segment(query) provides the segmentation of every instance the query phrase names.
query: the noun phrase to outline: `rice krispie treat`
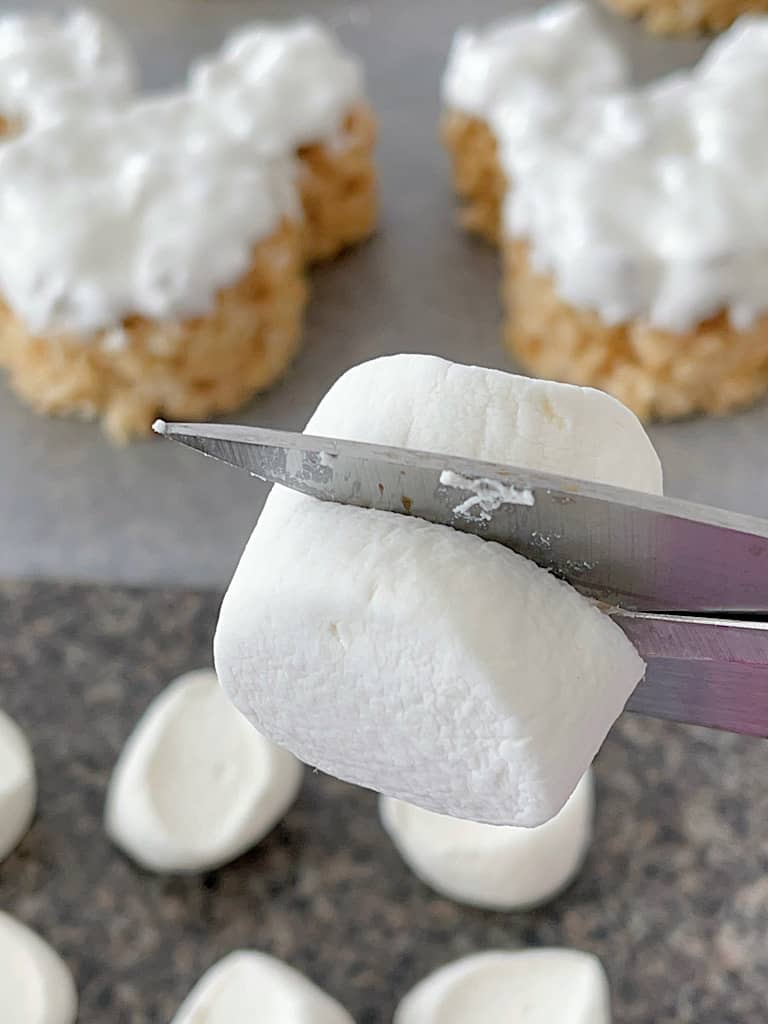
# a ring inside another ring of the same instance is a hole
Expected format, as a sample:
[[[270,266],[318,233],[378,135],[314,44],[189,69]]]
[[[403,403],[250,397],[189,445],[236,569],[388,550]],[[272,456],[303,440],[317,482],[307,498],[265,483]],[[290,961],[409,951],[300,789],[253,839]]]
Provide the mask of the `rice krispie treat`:
[[[695,71],[671,76],[641,90],[586,100],[549,134],[536,131],[523,143],[513,125],[509,145],[501,141],[501,162],[515,183],[504,203],[504,289],[507,310],[506,339],[511,350],[529,371],[543,376],[599,387],[617,396],[642,417],[676,417],[696,412],[725,413],[768,392],[768,187],[764,173],[768,157],[768,136],[757,127],[768,124],[768,19],[754,19],[739,24],[712,48]]]
[[[628,71],[620,51],[604,33],[589,6],[579,0],[568,0],[537,12],[508,19],[480,31],[460,30],[455,36],[442,83],[444,111],[441,134],[452,161],[455,188],[463,203],[460,218],[463,226],[493,242],[498,241],[501,204],[507,189],[507,179],[497,159],[496,120],[503,113],[508,137],[514,120],[525,134],[559,116],[564,106],[579,97],[616,88],[626,83]]]
[[[102,16],[83,8],[61,16],[13,14],[0,18],[0,136],[50,124],[68,115],[116,108],[130,98],[135,89],[136,69],[131,54],[113,26]]]
[[[13,388],[40,412],[103,418],[108,433],[117,440],[148,431],[155,416],[195,419],[234,409],[259,390],[269,386],[285,370],[298,347],[305,295],[301,213],[292,162],[255,158],[253,147],[222,130],[218,119],[186,96],[141,102],[118,114],[77,119],[23,136],[0,149],[0,365],[8,369]]]
[[[641,18],[650,32],[657,34],[674,34],[695,31],[718,31],[724,29],[742,15],[752,13],[762,13],[768,11],[768,0],[604,0],[607,7],[630,18]]]
[[[377,219],[377,192],[373,155],[376,133],[375,119],[365,95],[361,63],[344,50],[328,30],[313,20],[306,19],[284,24],[256,24],[237,33],[216,56],[199,63],[190,71],[189,88],[192,95],[209,106],[236,137],[250,140],[262,154],[299,156],[299,186],[305,214],[307,256],[312,261],[330,258],[345,247],[370,235]]]

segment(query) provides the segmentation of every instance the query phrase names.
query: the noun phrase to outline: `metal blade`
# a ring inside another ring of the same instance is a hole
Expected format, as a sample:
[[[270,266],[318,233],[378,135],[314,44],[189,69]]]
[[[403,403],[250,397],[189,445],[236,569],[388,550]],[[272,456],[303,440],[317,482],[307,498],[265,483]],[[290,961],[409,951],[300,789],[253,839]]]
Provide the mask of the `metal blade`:
[[[284,485],[323,500],[409,514],[502,543],[558,574],[586,594],[627,609],[693,613],[762,612],[768,610],[768,521],[690,503],[533,471],[449,456],[256,428],[205,424],[158,424],[159,431],[171,438],[268,481]]]
[[[630,698],[626,709],[648,716],[764,737],[768,737],[768,623],[629,613],[621,611],[612,615],[647,662],[646,675]]]

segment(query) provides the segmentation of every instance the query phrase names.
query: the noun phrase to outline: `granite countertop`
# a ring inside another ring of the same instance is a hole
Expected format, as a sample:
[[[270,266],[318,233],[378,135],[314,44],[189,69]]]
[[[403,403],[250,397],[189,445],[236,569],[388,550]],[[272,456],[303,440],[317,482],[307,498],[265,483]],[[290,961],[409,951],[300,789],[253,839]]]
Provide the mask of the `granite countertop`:
[[[373,794],[308,771],[300,799],[277,829],[258,847],[224,869],[191,878],[158,877],[139,870],[109,844],[100,823],[106,783],[121,745],[148,701],[177,673],[209,663],[211,637],[220,596],[217,592],[0,583],[0,685],[3,706],[29,733],[37,761],[41,794],[35,824],[23,843],[0,868],[0,904],[46,936],[72,966],[81,995],[80,1024],[145,1024],[167,1022],[197,977],[221,955],[244,945],[270,952],[296,965],[343,1002],[359,1024],[388,1023],[398,998],[426,972],[461,954],[491,948],[563,943],[599,954],[611,978],[615,1024],[756,1024],[764,1019],[768,976],[768,747],[765,742],[625,716],[611,734],[597,762],[597,836],[578,882],[544,910],[501,915],[463,908],[433,894],[406,869],[380,828]]]

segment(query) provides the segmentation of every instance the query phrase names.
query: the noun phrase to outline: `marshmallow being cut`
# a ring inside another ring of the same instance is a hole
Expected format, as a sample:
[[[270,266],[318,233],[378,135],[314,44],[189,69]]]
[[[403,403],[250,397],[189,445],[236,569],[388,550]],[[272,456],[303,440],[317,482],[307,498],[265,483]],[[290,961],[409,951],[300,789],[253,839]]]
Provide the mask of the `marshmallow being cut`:
[[[394,1015],[394,1024],[470,1024],[506,1020],[529,1024],[611,1024],[610,997],[606,975],[598,958],[585,952],[560,948],[538,948],[512,952],[494,951],[467,956],[434,971],[413,988],[400,1003]]]
[[[0,1020],[5,1024],[73,1024],[77,1014],[77,994],[70,970],[58,954],[37,934],[12,916],[0,911]]]
[[[105,813],[106,830],[114,842],[142,866],[150,870],[166,872],[192,872],[213,869],[239,856],[270,832],[296,798],[303,771],[297,759],[256,732],[224,698],[214,672],[200,669],[177,678],[151,703],[121,752],[110,782]]]
[[[402,801],[380,796],[379,810],[382,823],[403,859],[419,878],[439,893],[458,902],[483,908],[505,911],[536,907],[553,898],[573,880],[584,860],[592,837],[594,809],[594,786],[591,769],[586,772],[563,808],[555,817],[537,828],[524,828],[489,825],[441,815]]]
[[[17,845],[29,828],[35,811],[37,789],[33,755],[26,737],[17,724],[4,712],[0,711],[0,862],[4,859]]]
[[[496,824],[537,827],[562,809],[645,670],[643,661],[614,622],[579,592],[504,546],[415,518],[323,502],[275,487],[249,541],[223,603],[215,640],[216,665],[225,693],[259,730],[325,772],[442,814]],[[453,364],[431,356],[402,355],[374,360],[351,369],[330,389],[306,427],[309,433],[413,448],[521,466],[657,493],[662,483],[659,459],[636,417],[605,393]]]
[[[170,1024],[252,1024],[256,1021],[264,1021],[270,1024],[354,1024],[352,1018],[342,1006],[294,968],[266,954],[240,949],[229,954],[207,971],[197,983],[173,1018]]]

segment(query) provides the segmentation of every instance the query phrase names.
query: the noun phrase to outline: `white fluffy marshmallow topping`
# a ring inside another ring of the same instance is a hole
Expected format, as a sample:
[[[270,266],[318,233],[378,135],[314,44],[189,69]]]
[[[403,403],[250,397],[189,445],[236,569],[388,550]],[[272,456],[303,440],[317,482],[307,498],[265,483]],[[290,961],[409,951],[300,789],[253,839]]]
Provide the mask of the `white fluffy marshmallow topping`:
[[[240,30],[225,44],[220,53],[197,64],[190,72],[190,93],[200,101],[209,105],[234,134],[250,138],[260,151],[280,155],[291,153],[300,146],[334,138],[340,134],[346,113],[365,98],[361,63],[344,49],[330,31],[312,18],[282,24],[259,23]]]
[[[133,57],[113,26],[102,16],[85,9],[79,9],[62,16],[13,14],[0,18],[0,115],[22,129],[37,128],[71,116],[78,117],[99,110],[116,109],[130,99],[136,86],[137,73]]]
[[[572,305],[596,311],[607,325],[639,319],[678,334],[725,310],[736,329],[746,329],[768,310],[768,189],[763,171],[768,157],[768,135],[759,127],[768,123],[768,18],[743,18],[715,42],[697,69],[665,78],[646,87],[573,100],[564,92],[558,117],[525,118],[526,97],[511,90],[506,104],[497,106],[492,121],[509,187],[503,214],[505,234],[528,241],[534,270],[552,275],[559,296]]]
[[[223,603],[215,641],[216,664],[225,692],[258,729],[314,767],[440,813],[495,824],[536,826],[561,810],[644,671],[644,664],[619,628],[587,599],[528,560],[495,543],[406,516],[329,504],[275,487],[251,537]],[[405,355],[375,360],[349,370],[329,391],[306,427],[310,433],[441,452],[539,469],[654,492],[661,491],[661,465],[635,415],[605,393],[453,364],[434,357]]]
[[[283,217],[300,218],[292,162],[260,159],[249,142],[235,139],[204,106],[180,94],[138,103],[116,115],[91,116],[27,135],[0,148],[0,290],[4,300],[33,332],[72,332],[84,341],[89,333],[118,325],[126,315],[141,315],[164,321],[196,316],[210,311],[218,289],[236,281],[249,267],[254,246],[279,227]]]

